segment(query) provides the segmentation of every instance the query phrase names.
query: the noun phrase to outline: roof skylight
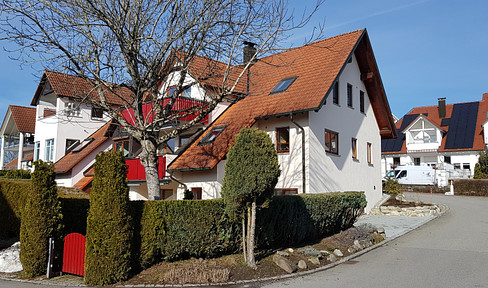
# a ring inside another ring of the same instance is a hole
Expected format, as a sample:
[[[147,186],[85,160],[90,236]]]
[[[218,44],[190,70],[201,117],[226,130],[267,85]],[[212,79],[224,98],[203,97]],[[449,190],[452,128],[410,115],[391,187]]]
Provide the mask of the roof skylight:
[[[211,129],[211,131],[207,133],[207,135],[200,141],[198,145],[208,145],[212,143],[221,133],[226,127],[227,126],[219,126]]]
[[[281,80],[278,84],[270,93],[270,94],[274,94],[279,93],[286,91],[291,84],[296,80],[298,76],[293,77],[287,78]]]

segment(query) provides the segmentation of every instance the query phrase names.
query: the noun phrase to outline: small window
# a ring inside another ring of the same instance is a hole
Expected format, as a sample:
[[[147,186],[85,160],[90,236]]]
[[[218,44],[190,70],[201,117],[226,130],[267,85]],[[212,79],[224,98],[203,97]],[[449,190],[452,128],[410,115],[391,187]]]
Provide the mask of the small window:
[[[103,118],[103,109],[98,107],[92,107],[91,112],[91,117],[94,118]]]
[[[285,127],[281,128],[277,128],[276,130],[277,138],[277,148],[276,148],[278,153],[285,153],[289,152],[290,143],[289,138],[289,127]]]
[[[451,156],[444,156],[444,162],[450,164],[451,164]]]
[[[65,152],[65,154],[67,154],[71,151],[79,144],[79,140],[73,139],[66,139]]]
[[[357,159],[357,140],[356,138],[352,138],[352,157],[353,159]]]
[[[49,139],[45,141],[45,155],[44,159],[46,162],[53,161],[54,155],[53,156],[54,148],[54,139]]]
[[[201,200],[202,198],[202,188],[198,187],[193,187],[195,188],[191,188],[191,192],[192,192],[194,196],[193,200]]]
[[[394,157],[393,160],[393,165],[399,166],[400,164],[400,157]]]
[[[204,138],[200,141],[198,145],[208,145],[214,142],[214,141],[221,133],[226,127],[227,126],[218,126],[220,127],[216,127],[212,128],[212,130],[206,134]]]
[[[296,188],[290,188],[286,189],[278,188],[273,191],[275,192],[275,196],[279,196],[292,195],[298,194],[298,189]]]
[[[416,166],[420,166],[421,160],[420,162],[420,158],[414,158],[414,165]]]
[[[333,86],[333,103],[339,105],[339,85],[338,81],[336,81]]]
[[[286,91],[291,84],[298,78],[296,77],[292,77],[288,78],[281,80],[278,84],[270,93],[270,94],[274,94],[279,93]]]
[[[360,91],[360,112],[364,113],[365,111],[365,93],[364,91]]]
[[[338,142],[339,140],[338,133],[330,130],[325,129],[325,151],[329,153],[338,154]]]
[[[118,151],[122,151],[124,156],[125,157],[129,155],[130,148],[129,147],[129,139],[127,139],[123,140],[115,141],[114,150]]]
[[[78,103],[74,103],[70,102],[71,103],[67,103],[66,106],[65,112],[67,116],[76,116],[76,117],[80,116],[81,112],[80,106]]]
[[[470,169],[470,163],[463,163],[463,169],[471,170]]]
[[[454,169],[461,169],[461,164],[459,163],[454,163]]]
[[[367,143],[367,160],[368,164],[372,164],[372,145],[371,143]]]
[[[353,107],[353,89],[352,85],[348,83],[347,86],[347,103],[348,107]]]
[[[39,160],[40,150],[40,142],[38,141],[36,141],[34,145],[34,153],[33,160],[35,161]]]

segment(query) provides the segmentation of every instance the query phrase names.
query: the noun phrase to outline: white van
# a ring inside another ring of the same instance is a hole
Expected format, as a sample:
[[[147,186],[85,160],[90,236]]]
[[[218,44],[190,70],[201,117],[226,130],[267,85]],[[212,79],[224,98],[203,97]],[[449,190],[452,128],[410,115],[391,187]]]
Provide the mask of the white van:
[[[399,184],[429,185],[435,185],[435,171],[432,167],[426,166],[398,166],[395,170],[391,170],[387,172],[385,178],[392,178],[397,180]]]

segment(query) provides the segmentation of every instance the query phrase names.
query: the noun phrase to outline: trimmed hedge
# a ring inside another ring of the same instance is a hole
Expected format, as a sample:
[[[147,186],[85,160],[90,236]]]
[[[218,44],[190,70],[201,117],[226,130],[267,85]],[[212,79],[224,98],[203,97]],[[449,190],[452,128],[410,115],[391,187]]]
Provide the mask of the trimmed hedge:
[[[128,279],[131,268],[131,233],[129,209],[129,190],[127,184],[125,159],[121,151],[110,151],[97,154],[94,166],[95,172],[90,200],[90,207],[87,220],[85,267],[85,283],[89,285],[96,285],[111,284]]]
[[[20,220],[22,207],[25,202],[25,195],[32,190],[31,181],[7,180],[0,180],[0,220],[0,239],[19,237],[20,231]]]
[[[0,178],[9,179],[31,179],[31,175],[30,171],[29,171],[21,169],[19,170],[0,170]]]
[[[488,179],[457,179],[453,180],[454,190],[455,195],[478,196],[488,196]]]
[[[134,250],[134,261],[133,266],[136,270],[147,267],[163,260],[174,260],[192,257],[214,257],[239,251],[241,240],[241,226],[239,221],[234,222],[229,220],[224,211],[225,204],[221,198],[213,200],[189,201],[145,201],[131,202],[134,222]],[[267,209],[259,210],[257,220],[257,244],[258,249],[281,247],[287,247],[333,234],[351,227],[366,205],[364,193],[354,192],[340,193],[311,194],[273,197]]]
[[[32,185],[33,189],[32,193],[26,193],[26,200],[25,204],[22,208],[20,234],[20,258],[23,268],[23,274],[29,277],[41,275],[45,273],[48,256],[48,239],[51,237],[56,240],[60,239],[62,228],[60,205],[57,195],[57,191],[53,164],[40,161],[36,161],[34,164],[36,168],[32,176]]]

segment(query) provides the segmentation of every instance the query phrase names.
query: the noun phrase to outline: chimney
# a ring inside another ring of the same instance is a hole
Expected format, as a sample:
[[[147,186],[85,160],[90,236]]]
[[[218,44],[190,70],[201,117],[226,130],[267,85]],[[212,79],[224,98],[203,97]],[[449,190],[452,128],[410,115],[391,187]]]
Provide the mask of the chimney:
[[[257,49],[254,47],[256,44],[251,42],[245,41],[242,43],[245,45],[243,49],[243,60],[244,60],[243,64],[246,64],[251,61],[251,60],[256,53]],[[255,59],[250,63],[252,64],[256,63],[256,59]]]
[[[438,111],[439,117],[440,119],[444,119],[446,116],[446,98],[438,98]]]

